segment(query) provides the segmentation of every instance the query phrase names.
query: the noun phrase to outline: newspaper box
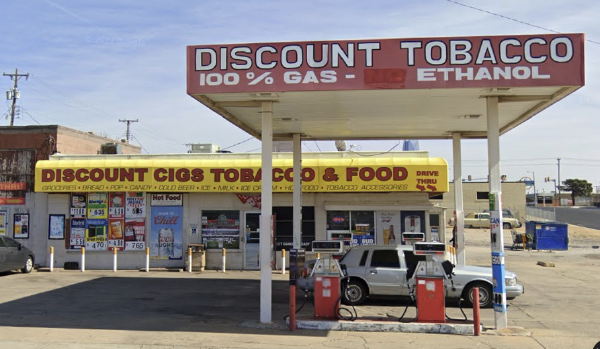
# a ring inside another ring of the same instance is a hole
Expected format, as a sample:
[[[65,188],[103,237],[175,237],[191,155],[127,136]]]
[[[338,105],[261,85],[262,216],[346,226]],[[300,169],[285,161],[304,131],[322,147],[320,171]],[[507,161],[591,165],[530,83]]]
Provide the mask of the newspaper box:
[[[188,248],[192,250],[192,271],[204,271],[205,269],[206,262],[205,249],[204,244],[196,244],[192,243],[188,244]],[[185,262],[186,270],[188,270],[188,260],[186,257]]]

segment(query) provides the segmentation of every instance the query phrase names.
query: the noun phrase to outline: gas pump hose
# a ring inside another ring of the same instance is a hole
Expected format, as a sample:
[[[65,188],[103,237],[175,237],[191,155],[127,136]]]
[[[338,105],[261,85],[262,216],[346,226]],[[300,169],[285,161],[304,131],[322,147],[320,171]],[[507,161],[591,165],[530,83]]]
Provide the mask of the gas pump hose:
[[[356,310],[353,304],[353,302],[349,302],[352,307],[353,313],[350,309],[343,307],[338,307],[338,304],[341,304],[341,302],[343,295],[347,292],[349,285],[350,278],[349,277],[346,283],[345,281],[345,288],[340,296],[334,306],[334,311],[338,319],[340,319],[348,321],[354,321],[358,318]],[[342,315],[342,311],[348,312],[349,316]]]
[[[296,315],[302,308],[303,308],[307,301],[309,292],[305,290],[304,293],[304,300],[302,304],[295,312]],[[290,315],[288,314],[283,317],[284,322],[285,320],[286,322]],[[314,297],[313,299],[313,306],[314,304]]]

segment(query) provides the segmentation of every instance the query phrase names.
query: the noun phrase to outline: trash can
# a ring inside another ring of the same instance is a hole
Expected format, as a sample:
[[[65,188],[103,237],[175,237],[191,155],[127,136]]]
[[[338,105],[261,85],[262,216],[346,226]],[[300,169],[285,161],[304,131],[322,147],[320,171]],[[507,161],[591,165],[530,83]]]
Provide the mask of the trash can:
[[[188,244],[188,248],[191,248],[192,252],[192,271],[204,271],[206,263],[205,248],[204,244],[195,244],[191,243],[193,244]],[[185,258],[185,265],[187,271],[188,269],[188,260],[189,259]]]
[[[568,225],[564,223],[554,222],[545,222],[531,221],[526,223],[526,232],[528,236],[533,236],[533,248],[539,250],[568,250],[568,245],[569,241],[568,234]]]

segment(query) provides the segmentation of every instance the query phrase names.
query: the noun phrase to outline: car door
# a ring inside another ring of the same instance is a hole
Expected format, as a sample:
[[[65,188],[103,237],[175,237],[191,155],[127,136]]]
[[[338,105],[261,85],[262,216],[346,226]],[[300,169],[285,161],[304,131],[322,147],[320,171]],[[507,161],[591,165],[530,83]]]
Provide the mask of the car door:
[[[393,248],[395,249],[373,249],[365,277],[371,288],[371,293],[375,295],[400,295],[404,284],[403,280],[405,273],[403,275],[400,260],[400,250]]]
[[[1,235],[0,238],[0,272],[11,270],[11,268],[10,264],[8,260],[9,256],[9,251],[7,247],[5,245],[4,239]]]
[[[19,249],[20,243],[15,240],[4,236],[4,243],[7,250],[7,265],[11,268],[7,270],[11,270],[18,269],[22,268],[24,263],[21,259],[21,253]]]

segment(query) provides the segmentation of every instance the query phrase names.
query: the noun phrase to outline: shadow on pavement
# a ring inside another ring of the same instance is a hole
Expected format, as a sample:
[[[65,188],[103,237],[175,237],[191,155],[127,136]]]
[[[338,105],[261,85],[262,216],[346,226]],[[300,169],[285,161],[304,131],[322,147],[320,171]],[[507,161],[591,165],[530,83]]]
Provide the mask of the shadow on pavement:
[[[0,326],[63,328],[118,330],[135,331],[181,331],[235,333],[265,333],[265,329],[239,326],[244,322],[255,322],[258,326],[260,310],[259,305],[260,282],[256,280],[166,278],[151,278],[103,277],[0,304]],[[278,331],[269,334],[290,335],[289,331],[281,329],[284,325],[283,318],[288,312],[289,287],[287,282],[273,280],[272,307],[272,319],[274,324],[280,324]],[[310,331],[312,336],[318,335],[327,336],[327,331],[319,332]],[[304,295],[299,293],[297,304],[302,304]]]

